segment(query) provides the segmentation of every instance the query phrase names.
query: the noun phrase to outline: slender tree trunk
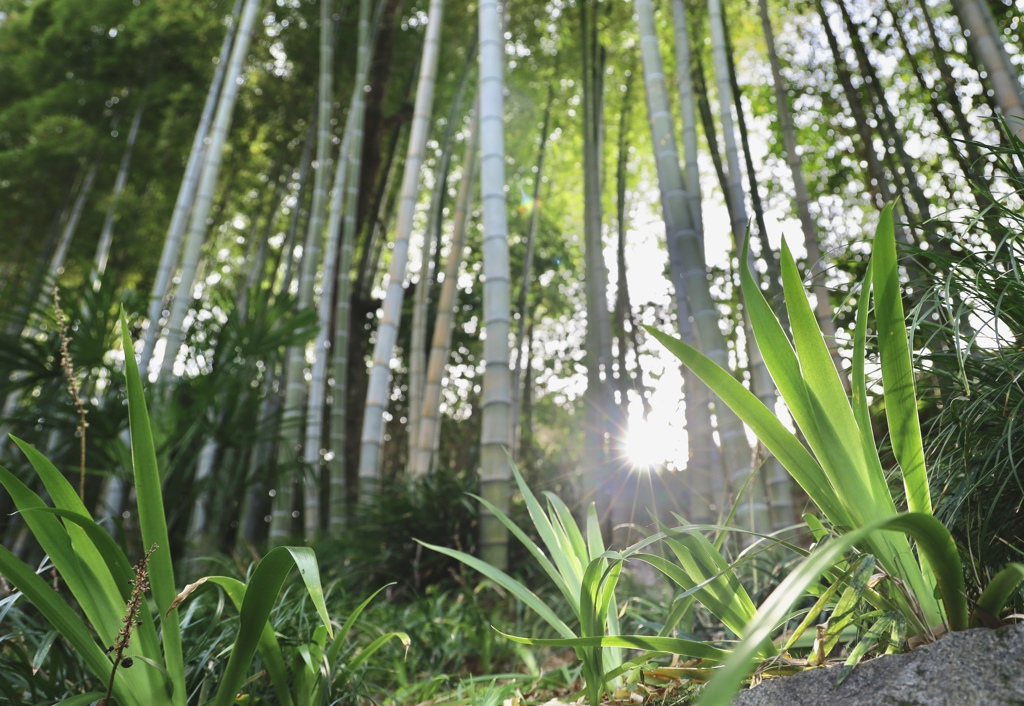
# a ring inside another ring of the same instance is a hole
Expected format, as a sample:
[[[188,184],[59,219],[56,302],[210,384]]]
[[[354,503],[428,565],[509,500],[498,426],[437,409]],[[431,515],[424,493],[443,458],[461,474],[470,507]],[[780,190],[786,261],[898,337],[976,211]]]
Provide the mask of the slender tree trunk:
[[[685,482],[676,482],[678,506],[687,510],[693,522],[713,522],[724,506],[725,488],[721,457],[714,443],[710,406],[712,398],[710,390],[691,370],[682,365],[685,401],[685,416],[688,444],[688,455]],[[699,234],[703,233],[702,204],[698,157],[697,118],[693,76],[698,71],[699,59],[695,62],[692,52],[688,18],[683,0],[672,0],[677,66],[677,80],[680,103],[685,160],[686,200],[694,230]],[[677,297],[677,313],[680,337],[689,344],[700,347],[691,321],[689,304],[685,297]],[[717,171],[723,172],[705,91],[700,91],[700,105]],[[681,270],[675,276],[677,293],[685,291]],[[702,263],[704,257],[703,240],[698,239]],[[703,87],[703,70],[700,66],[698,76]]]
[[[193,141],[175,204],[150,297],[148,311],[148,324],[143,339],[143,349],[140,357],[139,370],[146,375],[161,328],[160,323],[164,304],[179,257],[186,228],[193,205],[201,171],[205,160],[206,142],[215,110],[220,101],[220,96],[238,26],[243,0],[236,0],[233,11],[231,24],[223,41],[220,55]]]
[[[94,263],[93,283],[95,288],[99,288],[99,282],[105,271],[112,242],[114,225],[117,211],[121,196],[126,185],[133,151],[138,134],[145,107],[144,97],[140,102],[128,134],[125,147],[116,177],[111,199],[102,228]]]
[[[867,163],[867,179],[869,191],[873,193],[875,206],[880,209],[887,203],[895,201],[896,192],[884,169],[875,149],[873,136],[862,105],[859,92],[854,88],[849,70],[843,57],[821,0],[816,0],[816,7],[822,22],[840,81],[861,142],[861,153]],[[901,211],[898,204],[894,214],[897,238],[905,243],[911,243],[911,236],[902,223]]]
[[[926,2],[919,5],[923,16],[931,43],[932,58],[941,78],[942,84],[946,94],[946,101],[953,113],[955,120],[954,124],[962,134],[963,140],[959,142],[967,156],[967,164],[962,166],[970,182],[984,185],[986,189],[990,183],[985,172],[985,163],[974,141],[970,124],[964,113],[960,95],[957,89],[958,84],[952,73],[948,56],[942,48]],[[895,21],[909,58],[912,54],[900,23]],[[957,155],[959,159],[963,157],[963,151],[954,148],[951,141],[951,148]],[[922,82],[923,89],[931,95],[935,93],[934,86],[931,90]],[[950,125],[946,130],[951,134],[955,131]],[[922,75],[919,81],[923,81],[923,73],[919,68],[916,72]],[[988,204],[978,203],[983,207]],[[936,108],[935,113],[942,112]],[[980,193],[975,189],[976,196]],[[894,12],[893,17],[898,17]]]
[[[411,460],[410,470],[412,476],[422,476],[430,471],[433,460],[437,453],[440,423],[439,419],[442,384],[450,355],[451,343],[458,297],[458,276],[463,260],[467,229],[476,178],[476,153],[479,142],[478,105],[474,107],[466,140],[453,223],[452,239],[438,302],[437,311],[422,403],[415,456]]]
[[[496,0],[482,0],[479,4],[479,42],[480,62],[479,85],[481,158],[481,199],[483,208],[484,328],[485,333],[480,472],[481,496],[503,512],[509,512],[511,489],[511,474],[507,454],[511,444],[511,372],[509,367],[510,289],[504,143],[504,42]],[[480,507],[480,558],[493,566],[504,570],[508,564],[508,533],[503,524],[485,507]]]
[[[533,414],[533,373],[532,356],[534,324],[532,315],[527,329],[525,350],[525,354],[521,367],[523,371],[522,389],[520,396],[522,403],[522,420],[518,454],[519,462],[531,470],[533,461],[533,428],[532,424]]]
[[[696,91],[698,98],[698,105],[702,124],[716,174],[723,189],[722,193],[728,211],[732,214],[732,191],[724,186],[729,183],[729,178],[722,160],[715,124],[708,97],[709,93],[703,63],[698,52],[695,56],[694,74]]]
[[[266,271],[266,266],[270,237],[280,209],[284,184],[281,180],[279,166],[272,170],[273,176],[267,184],[275,183],[275,189],[268,204],[266,215],[262,223],[262,231],[257,239],[257,243],[238,304],[241,318],[247,318],[250,298],[263,283]],[[252,236],[256,236],[256,222],[253,223]]]
[[[693,64],[687,14],[683,0],[672,0],[672,4],[677,70],[677,80],[680,104],[685,165],[685,178],[688,202],[692,220],[698,232],[703,232],[703,226],[698,159],[698,145],[695,101],[693,83]]]
[[[627,279],[626,250],[627,221],[628,217],[627,190],[629,150],[630,144],[628,137],[631,114],[633,80],[635,73],[631,62],[627,74],[622,106],[620,110],[618,153],[616,173],[616,203],[618,234],[616,252],[617,278],[614,317],[617,346],[616,351],[618,406],[619,413],[615,423],[620,432],[616,440],[615,459],[616,464],[622,464],[624,460],[622,451],[625,432],[629,423],[629,409],[628,390],[633,388],[637,392],[644,406],[644,417],[646,418],[649,404],[642,384],[642,371],[639,366],[639,351],[635,349],[637,368],[635,376],[629,374],[627,367],[628,335],[632,335],[634,342],[636,338],[635,323],[632,319],[632,310]]]
[[[219,99],[210,139],[204,158],[204,164],[189,224],[180,271],[180,278],[168,321],[168,330],[160,377],[166,381],[170,376],[177,353],[184,338],[183,323],[192,298],[192,289],[198,267],[201,249],[209,226],[207,222],[222,161],[224,146],[230,126],[238,92],[238,78],[246,61],[254,25],[261,6],[261,0],[246,0],[237,37],[232,50],[224,86]]]
[[[443,7],[443,0],[431,0],[427,30],[420,70],[412,130],[405,166],[396,232],[392,250],[388,284],[383,304],[383,313],[379,321],[364,415],[359,463],[359,492],[361,498],[368,500],[376,496],[383,431],[384,414],[387,407],[391,360],[395,345],[404,294],[404,284],[411,231],[420,182],[420,175],[429,128],[438,59]]]
[[[603,49],[600,45],[597,32],[597,3],[590,0],[579,4],[581,21],[583,85],[582,127],[583,131],[584,242],[585,286],[587,315],[586,346],[587,389],[584,396],[586,421],[585,425],[583,459],[583,487],[586,499],[595,501],[602,526],[608,538],[614,524],[611,491],[611,468],[607,442],[611,425],[613,364],[612,360],[610,319],[607,297],[608,275],[604,260],[602,229],[602,157],[603,83],[601,79],[604,63]]]
[[[384,167],[386,177],[381,182],[373,201],[375,205],[373,221],[368,229],[368,233],[363,246],[357,271],[357,293],[361,296],[367,296],[373,285],[380,259],[380,255],[393,214],[395,202],[394,193],[394,185],[395,177],[398,172],[399,162],[395,159],[403,136],[401,128],[395,132]]]
[[[86,173],[71,210],[47,267],[47,279],[53,281],[63,272],[69,248],[77,230],[86,203],[90,195],[95,182],[98,166],[98,160],[93,162]],[[41,295],[41,300],[49,300],[49,290]]]
[[[781,269],[777,255],[772,249],[768,240],[763,205],[759,192],[757,176],[751,152],[741,91],[737,77],[730,32],[728,28],[728,22],[725,22],[724,31],[731,94],[736,110],[736,124],[739,132],[751,201],[756,227],[757,239],[766,268],[767,297],[784,328],[789,329],[788,315],[783,304],[784,297],[781,282]],[[723,19],[726,11],[723,7]]]
[[[861,151],[867,165],[868,188],[875,195],[874,204],[879,210],[887,203],[895,199],[896,194],[886,174],[875,149],[873,136],[865,114],[859,92],[853,86],[849,70],[843,57],[821,0],[816,0],[816,5],[836,67],[836,71],[846,96],[850,112],[853,117],[861,144]]]
[[[286,352],[285,387],[281,429],[282,439],[278,449],[278,478],[270,534],[271,544],[278,544],[301,527],[304,534],[315,534],[319,525],[319,444],[315,444],[317,457],[311,461],[304,452],[303,424],[319,427],[312,432],[318,439],[322,428],[323,395],[313,401],[320,413],[307,416],[307,403],[323,391],[322,385],[315,393],[306,388],[305,373],[307,361],[306,345],[289,348]],[[316,273],[322,262],[328,181],[331,171],[331,132],[330,121],[333,110],[333,29],[322,25],[332,23],[328,8],[321,7],[320,63],[317,113],[316,168],[314,174],[312,203],[304,241],[298,284],[298,310],[314,307]],[[327,355],[326,342],[324,310],[321,306],[318,310],[319,329],[314,348],[314,361]],[[304,488],[303,522],[294,523],[297,501],[295,494],[299,487]],[[301,475],[296,478],[294,470],[299,470]]]
[[[347,158],[344,201],[344,207],[332,210],[331,230],[341,228],[342,233],[338,267],[333,346],[333,367],[334,385],[331,408],[331,448],[334,453],[329,469],[329,491],[330,513],[328,528],[332,535],[336,535],[344,525],[347,505],[346,480],[347,411],[348,393],[349,343],[351,324],[351,291],[356,219],[359,197],[359,176],[362,162],[366,85],[370,61],[369,0],[360,0],[356,77],[357,78],[350,108],[352,145]],[[335,216],[335,211],[344,216],[340,219]]]
[[[1000,111],[1007,120],[1010,130],[1024,139],[1024,96],[1020,81],[1020,68],[1014,66],[1001,40],[1000,34],[986,0],[952,0],[953,8],[964,30],[971,52],[983,65]]]

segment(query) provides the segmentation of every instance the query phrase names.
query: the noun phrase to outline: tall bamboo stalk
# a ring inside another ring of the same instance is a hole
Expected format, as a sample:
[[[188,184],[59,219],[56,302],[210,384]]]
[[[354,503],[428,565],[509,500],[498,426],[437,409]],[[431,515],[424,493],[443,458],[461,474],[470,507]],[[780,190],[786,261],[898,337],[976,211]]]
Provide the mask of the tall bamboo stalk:
[[[511,492],[511,472],[506,453],[511,445],[511,372],[509,367],[510,347],[510,287],[504,141],[504,40],[496,0],[481,0],[478,13],[480,65],[479,80],[481,161],[481,196],[484,231],[483,249],[484,285],[484,354],[485,368],[483,384],[480,478],[481,496],[503,512],[508,512]],[[504,569],[508,560],[508,535],[505,526],[485,507],[480,508],[480,557],[493,566]]]
[[[582,104],[584,221],[583,232],[585,276],[584,281],[587,316],[585,364],[587,371],[587,388],[584,396],[585,418],[582,483],[583,491],[587,501],[595,501],[606,535],[614,524],[611,496],[611,468],[608,441],[614,431],[612,424],[613,395],[611,386],[614,373],[611,345],[611,324],[607,299],[608,275],[605,263],[602,233],[602,174],[603,82],[604,52],[598,39],[597,18],[598,4],[592,0],[580,2],[583,88]]]
[[[146,375],[161,328],[162,310],[179,257],[186,228],[193,205],[206,150],[206,141],[219,100],[235,37],[238,29],[243,0],[236,0],[232,14],[232,20],[223,40],[220,54],[186,164],[185,171],[179,189],[150,297],[147,315],[148,323],[143,338],[143,345],[138,368]]]
[[[333,350],[333,367],[334,387],[332,395],[330,432],[333,457],[329,465],[329,507],[328,530],[335,536],[344,524],[346,513],[346,465],[349,340],[351,324],[351,294],[356,218],[360,188],[359,179],[361,164],[366,103],[365,90],[371,55],[369,0],[360,0],[356,76],[356,80],[350,106],[351,123],[345,133],[351,132],[353,146],[347,155],[344,202],[340,208],[332,208],[330,229],[341,228],[341,248],[339,256],[335,302]],[[383,2],[378,7],[379,12]]]
[[[692,221],[699,232],[703,232],[703,226],[699,171],[698,164],[698,146],[696,112],[692,74],[692,57],[688,18],[684,0],[672,0],[673,23],[675,35],[676,73],[680,104],[685,167],[685,178],[688,200]]]
[[[246,0],[237,36],[232,49],[223,89],[220,95],[208,145],[204,155],[204,162],[186,237],[180,270],[180,278],[168,320],[168,330],[164,355],[159,375],[164,381],[169,378],[179,349],[184,338],[183,323],[192,298],[192,290],[198,268],[201,249],[209,226],[207,222],[211,209],[227,136],[231,123],[239,86],[238,80],[246,60],[255,22],[262,4],[261,0]]]
[[[683,365],[682,371],[685,400],[685,415],[688,449],[685,483],[678,483],[679,506],[686,509],[690,520],[696,522],[713,522],[725,504],[725,487],[721,457],[714,443],[710,405],[712,399],[711,390],[691,371]],[[695,69],[691,45],[689,21],[683,0],[672,0],[678,87],[684,149],[686,200],[694,230],[699,234],[703,233],[701,185],[698,165],[697,108],[693,78]],[[684,297],[677,297],[677,317],[681,339],[699,348],[695,329],[690,320],[689,302]],[[678,292],[685,292],[681,272],[676,272],[675,285]],[[720,163],[716,140],[712,147],[712,156]],[[704,257],[703,240],[699,239],[702,262]]]
[[[51,256],[47,268],[47,278],[53,280],[63,272],[69,248],[77,230],[86,203],[94,186],[98,168],[98,160],[94,160],[88,169],[73,203],[70,213]],[[41,300],[49,299],[49,291],[42,293]]]
[[[453,221],[452,238],[438,300],[437,310],[421,408],[416,452],[410,463],[410,474],[415,477],[429,472],[438,447],[440,423],[439,417],[442,385],[450,353],[458,295],[458,276],[462,264],[473,191],[476,184],[476,154],[479,141],[479,105],[473,108],[469,129],[467,134]]]
[[[635,5],[639,27],[649,121],[651,126],[662,206],[666,228],[670,264],[680,327],[692,317],[695,338],[702,352],[722,367],[728,367],[728,351],[720,328],[718,311],[711,297],[700,233],[695,229],[679,163],[679,157],[655,27],[651,0],[638,0]],[[721,460],[727,477],[737,477],[750,472],[751,450],[742,422],[729,408],[716,399],[715,405]],[[701,513],[712,514],[712,507],[702,508]],[[717,505],[718,498],[708,498]]]
[[[431,0],[416,97],[412,129],[404,171],[396,232],[391,255],[389,278],[378,328],[369,380],[364,416],[359,464],[359,496],[366,501],[376,495],[379,467],[390,378],[390,365],[395,345],[404,294],[404,284],[414,213],[420,185],[420,175],[430,123],[438,59],[443,8],[443,0]]]
[[[732,195],[729,204],[731,228],[736,252],[741,252],[748,221],[732,112],[733,105],[728,50],[725,35],[724,11],[721,0],[708,0],[708,11],[723,140],[726,155],[728,183],[722,187]],[[752,391],[770,409],[774,409],[776,398],[774,384],[752,334],[747,316],[743,315],[743,325]],[[769,509],[761,483],[750,483],[747,496],[739,502],[738,516],[745,519],[753,530],[765,530],[774,524],[768,514]],[[777,461],[770,459],[766,463],[766,477],[770,486],[788,485],[788,477]],[[747,470],[728,478],[734,490],[738,491],[747,477]],[[752,253],[747,263],[739,263],[740,268],[753,266]],[[772,493],[782,503],[785,499],[785,492]],[[782,524],[790,524],[791,518]]]
[[[554,82],[550,82],[548,94],[541,126],[541,133],[534,173],[530,218],[526,241],[522,277],[517,305],[518,317],[512,363],[512,392],[513,396],[512,423],[513,452],[518,455],[520,427],[520,389],[522,385],[523,358],[527,355],[523,348],[526,323],[528,316],[528,303],[532,282],[532,273],[536,236],[538,230],[540,210],[540,189],[543,182],[543,171],[546,148],[549,134],[551,112],[554,99]]]
[[[320,299],[317,306],[318,318],[318,331],[313,350],[312,376],[306,400],[305,439],[302,445],[304,466],[304,528],[306,541],[315,541],[321,529],[321,478],[324,471],[323,425],[325,409],[328,363],[330,355],[330,324],[333,304],[337,258],[341,233],[339,228],[328,229],[323,261]],[[333,110],[334,27],[331,0],[320,0],[321,13],[319,95],[319,134],[317,146],[317,169],[314,181],[313,204],[306,243],[311,246],[309,254],[304,252],[304,265],[319,262],[328,202],[327,184],[331,166],[331,117]],[[344,190],[343,178],[344,174],[343,161],[351,144],[351,133],[346,129],[341,148],[341,156],[335,176],[334,189],[339,193]]]
[[[447,193],[447,183],[453,145],[453,139],[457,121],[456,116],[460,115],[462,96],[475,60],[475,40],[468,51],[464,68],[452,102],[439,155],[434,167],[434,181],[424,233],[420,273],[415,289],[408,364],[407,457],[407,464],[411,469],[419,441],[418,429],[426,382],[428,317],[438,277],[444,201]]]
[[[794,186],[794,200],[803,235],[804,246],[807,253],[807,264],[812,280],[812,291],[815,297],[815,316],[824,337],[837,370],[843,370],[838,343],[835,336],[836,328],[832,316],[828,290],[825,285],[825,262],[821,254],[817,229],[810,211],[810,197],[802,169],[791,109],[768,10],[767,0],[759,0],[758,4],[763,33],[765,37],[773,79],[777,113],[787,163]]]
[[[987,80],[994,92],[997,105],[1017,137],[1024,137],[1024,95],[1020,81],[1021,70],[1014,66],[1001,40],[1000,34],[986,0],[952,0],[953,8],[965,32],[971,52],[982,64],[987,74]]]

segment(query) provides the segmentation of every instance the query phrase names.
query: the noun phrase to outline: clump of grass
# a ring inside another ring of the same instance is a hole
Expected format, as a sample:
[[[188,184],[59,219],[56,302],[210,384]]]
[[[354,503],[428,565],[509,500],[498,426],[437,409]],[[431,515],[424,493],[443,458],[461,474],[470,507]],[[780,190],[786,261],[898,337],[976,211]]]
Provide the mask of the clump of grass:
[[[73,361],[69,350],[71,341],[63,311],[60,305],[59,288],[55,283],[52,290],[53,303],[60,341],[61,365],[68,382],[67,389],[74,403],[79,420],[76,430],[80,443],[80,464],[79,497],[84,503],[85,497],[86,430],[89,426],[86,417],[88,411],[80,394],[80,389],[74,371]]]
[[[140,612],[144,595],[150,589],[148,564],[151,556],[158,546],[154,543],[133,569],[132,589],[122,627],[119,631],[114,645],[106,651],[115,653],[105,698],[100,702],[101,706],[107,706],[113,691],[115,677],[119,667],[130,668],[133,663],[132,657],[126,655],[134,630],[140,623]]]

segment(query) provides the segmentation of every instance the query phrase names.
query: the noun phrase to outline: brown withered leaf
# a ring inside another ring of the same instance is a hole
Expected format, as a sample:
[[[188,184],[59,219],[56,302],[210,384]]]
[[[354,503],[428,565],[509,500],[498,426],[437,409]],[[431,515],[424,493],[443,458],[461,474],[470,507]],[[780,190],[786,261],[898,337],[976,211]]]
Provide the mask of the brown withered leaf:
[[[168,617],[170,612],[183,602],[197,589],[210,578],[207,576],[200,579],[193,583],[187,585],[174,599],[165,612],[164,619]]]

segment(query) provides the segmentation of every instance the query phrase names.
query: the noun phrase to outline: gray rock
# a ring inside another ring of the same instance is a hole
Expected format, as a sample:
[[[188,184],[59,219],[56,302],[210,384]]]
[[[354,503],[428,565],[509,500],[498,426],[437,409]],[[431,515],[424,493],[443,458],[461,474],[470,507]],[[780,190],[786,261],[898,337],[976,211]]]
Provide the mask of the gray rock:
[[[863,663],[837,688],[835,684],[839,671],[836,667],[816,669],[788,677],[770,680],[740,694],[734,702],[734,706],[1024,706],[1024,623],[994,630],[978,629],[948,634],[936,642],[906,654],[881,657]]]

